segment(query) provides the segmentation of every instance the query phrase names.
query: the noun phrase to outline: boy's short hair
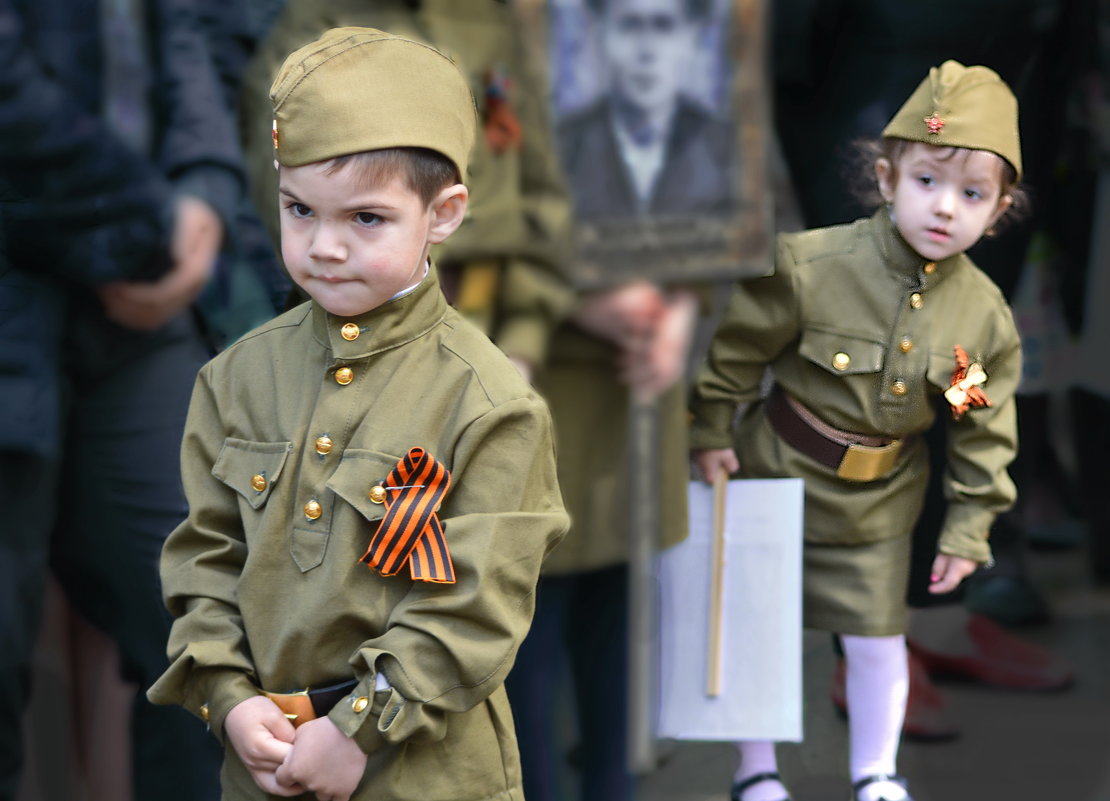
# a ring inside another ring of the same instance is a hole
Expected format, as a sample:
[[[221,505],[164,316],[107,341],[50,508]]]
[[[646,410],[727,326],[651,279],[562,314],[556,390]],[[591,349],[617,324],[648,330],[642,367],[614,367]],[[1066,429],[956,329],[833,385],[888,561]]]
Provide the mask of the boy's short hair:
[[[274,113],[273,132],[276,159],[281,165],[295,167],[368,151],[397,148],[423,148],[440,153],[453,163],[460,177],[465,176],[477,129],[477,112],[466,78],[450,58],[426,44],[371,28],[348,27],[329,30],[317,40],[291,53],[282,65],[269,91]]]
[[[331,174],[345,168],[351,168],[358,184],[365,188],[383,185],[395,177],[400,177],[408,189],[415,193],[425,206],[429,205],[443,188],[462,182],[454,163],[440,152],[424,148],[386,148],[339,156],[329,161],[324,172]]]

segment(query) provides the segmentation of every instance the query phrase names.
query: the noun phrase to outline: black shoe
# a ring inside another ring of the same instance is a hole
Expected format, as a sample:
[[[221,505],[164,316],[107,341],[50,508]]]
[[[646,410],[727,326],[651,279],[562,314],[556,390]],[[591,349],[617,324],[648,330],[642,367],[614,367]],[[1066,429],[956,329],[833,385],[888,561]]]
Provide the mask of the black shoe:
[[[852,789],[852,795],[850,801],[860,801],[859,791],[874,783],[885,782],[895,783],[906,789],[907,783],[904,777],[894,774],[877,774],[864,777],[853,784]],[[908,792],[903,801],[913,801]],[[887,801],[880,797],[880,801]]]
[[[731,801],[742,801],[742,796],[745,791],[756,784],[766,781],[778,781],[781,785],[782,781],[781,775],[776,772],[763,772],[751,776],[740,782],[733,784],[730,795]],[[788,792],[780,801],[793,801]]]

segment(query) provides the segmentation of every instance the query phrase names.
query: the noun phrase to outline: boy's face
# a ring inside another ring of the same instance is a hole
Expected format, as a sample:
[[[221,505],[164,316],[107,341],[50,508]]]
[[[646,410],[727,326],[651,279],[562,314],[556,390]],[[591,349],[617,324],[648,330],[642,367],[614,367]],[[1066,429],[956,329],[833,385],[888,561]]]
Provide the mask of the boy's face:
[[[424,274],[429,246],[444,241],[461,221],[466,205],[466,189],[460,185],[446,188],[427,206],[398,174],[380,185],[366,187],[349,163],[328,174],[328,162],[281,168],[279,189],[282,256],[293,281],[330,313],[344,317],[358,316],[380,306],[401,291],[419,282]]]
[[[877,161],[876,170],[882,196],[891,206],[895,224],[905,241],[921,256],[932,261],[939,261],[966,250],[976,243],[1012,202],[1010,196],[1000,196],[1004,162],[997,154],[986,151],[957,148],[943,148],[916,142],[909,144],[895,166],[885,159]]]

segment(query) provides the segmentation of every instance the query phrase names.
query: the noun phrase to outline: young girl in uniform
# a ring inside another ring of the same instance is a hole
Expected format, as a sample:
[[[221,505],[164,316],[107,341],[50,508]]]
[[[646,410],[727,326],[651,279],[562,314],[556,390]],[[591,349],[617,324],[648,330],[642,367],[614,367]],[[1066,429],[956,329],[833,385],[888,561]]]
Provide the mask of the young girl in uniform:
[[[945,484],[949,504],[932,571],[931,592],[947,593],[991,557],[986,535],[995,516],[1013,503],[1016,490],[1006,471],[1016,451],[1015,390],[1021,371],[1020,341],[1011,312],[998,288],[964,253],[1013,209],[1021,168],[1016,99],[991,69],[949,61],[933,69],[884,129],[873,168],[884,204],[873,216],[844,225],[779,236],[773,275],[738,284],[695,387],[691,441],[696,463],[708,482],[724,471],[744,477],[800,477],[805,480],[804,625],[840,635],[846,657],[852,801],[902,801],[911,797],[895,766],[907,694],[906,595],[911,533],[922,506],[929,464],[921,433],[931,426],[942,394],[950,407]],[[741,742],[733,801],[786,801],[790,797],[779,776],[772,742]],[[766,367],[774,380],[770,393],[761,398],[760,385]]]

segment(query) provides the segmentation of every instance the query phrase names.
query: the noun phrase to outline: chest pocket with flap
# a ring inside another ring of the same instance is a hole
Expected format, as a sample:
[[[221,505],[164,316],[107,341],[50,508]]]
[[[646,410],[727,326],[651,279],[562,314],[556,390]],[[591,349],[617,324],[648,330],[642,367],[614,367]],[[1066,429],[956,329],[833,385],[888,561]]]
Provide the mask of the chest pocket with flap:
[[[266,503],[292,449],[292,442],[255,442],[228,437],[225,441],[211,470],[212,475],[240,494],[253,509],[259,509]]]
[[[385,504],[371,499],[371,489],[385,481],[389,474],[397,464],[401,457],[370,450],[346,449],[337,468],[327,483],[328,488],[332,490],[367,521],[375,524],[384,516]]]
[[[802,334],[798,352],[804,358],[834,375],[852,375],[881,372],[885,347],[880,343],[841,332],[813,329],[806,329]]]

